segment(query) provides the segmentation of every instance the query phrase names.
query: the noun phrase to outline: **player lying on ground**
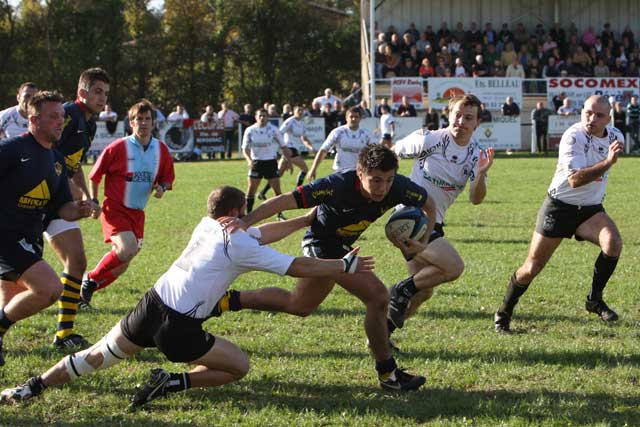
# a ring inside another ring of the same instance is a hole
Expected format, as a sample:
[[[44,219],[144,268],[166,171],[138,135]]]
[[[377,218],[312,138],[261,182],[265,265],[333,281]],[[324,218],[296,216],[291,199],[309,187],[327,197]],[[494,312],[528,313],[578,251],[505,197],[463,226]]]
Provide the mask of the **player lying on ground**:
[[[297,277],[331,278],[349,274],[362,274],[372,271],[374,260],[370,257],[356,257],[357,249],[351,251],[340,259],[324,260],[302,257],[293,257],[278,252],[265,245],[281,239],[312,222],[315,217],[315,211],[294,219],[231,233],[225,229],[225,218],[244,215],[246,207],[245,193],[233,187],[222,187],[213,191],[208,198],[208,216],[204,217],[194,231],[187,247],[182,254],[130,312],[97,343],[88,349],[65,357],[42,375],[31,378],[23,385],[0,392],[1,400],[20,401],[41,394],[47,387],[64,384],[95,371],[108,368],[148,347],[157,347],[171,362],[184,362],[195,366],[188,372],[170,373],[160,368],[153,369],[147,384],[136,392],[131,399],[132,406],[137,406],[172,392],[182,391],[192,387],[208,387],[219,386],[242,378],[249,370],[248,356],[231,342],[204,331],[201,324],[210,317],[220,314],[218,302],[238,275],[256,270]]]

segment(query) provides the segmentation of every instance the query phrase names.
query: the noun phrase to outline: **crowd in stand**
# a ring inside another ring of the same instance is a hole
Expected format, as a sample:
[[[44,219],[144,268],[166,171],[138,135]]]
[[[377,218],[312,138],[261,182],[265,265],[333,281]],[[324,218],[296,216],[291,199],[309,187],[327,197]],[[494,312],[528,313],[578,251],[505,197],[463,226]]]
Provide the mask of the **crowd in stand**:
[[[437,32],[429,25],[420,33],[413,22],[402,34],[392,25],[385,31],[378,32],[374,45],[375,49],[376,78],[407,77],[505,77],[540,78],[565,76],[570,77],[592,76],[601,77],[639,77],[640,51],[631,28],[627,25],[621,33],[614,32],[608,22],[598,34],[591,26],[581,31],[572,22],[566,30],[557,23],[551,28],[545,28],[542,23],[529,30],[521,22],[512,27],[507,22],[497,31],[489,21],[481,30],[474,21],[467,28],[459,21],[453,30],[449,29],[446,22],[442,22]]]

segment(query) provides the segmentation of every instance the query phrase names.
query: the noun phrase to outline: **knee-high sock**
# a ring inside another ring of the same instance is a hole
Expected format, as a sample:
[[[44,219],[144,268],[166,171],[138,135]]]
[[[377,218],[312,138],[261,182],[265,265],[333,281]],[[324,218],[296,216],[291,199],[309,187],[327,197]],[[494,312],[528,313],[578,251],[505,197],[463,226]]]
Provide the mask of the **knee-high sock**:
[[[589,300],[598,300],[602,299],[602,293],[608,281],[615,269],[618,261],[618,257],[611,257],[606,255],[601,251],[595,263],[591,291],[589,295]]]
[[[518,302],[520,297],[525,293],[528,288],[529,284],[522,284],[517,282],[516,278],[514,273],[510,279],[502,304],[498,311],[512,315],[514,309]]]
[[[267,181],[267,183],[260,192],[261,195],[265,197],[267,193],[271,187],[269,183]]]
[[[301,186],[303,183],[306,176],[307,172],[303,171],[300,171],[297,178],[296,187]]]
[[[63,291],[57,303],[58,307],[56,338],[62,339],[72,334],[75,320],[77,315],[78,305],[80,297],[81,279],[76,278],[65,273],[61,273],[60,281],[63,285]]]
[[[89,278],[97,282],[100,288],[102,288],[113,282],[117,276],[113,276],[112,270],[124,264],[117,256],[116,251],[112,250],[103,256],[103,257],[94,269],[87,274]],[[104,282],[107,284],[103,286]]]
[[[5,334],[10,327],[10,326],[14,324],[16,322],[11,321],[7,316],[6,318],[6,313],[4,312],[4,308],[0,308],[0,339]]]
[[[251,212],[253,210],[253,206],[255,201],[255,197],[253,196],[247,196],[246,200],[247,204],[247,213]]]

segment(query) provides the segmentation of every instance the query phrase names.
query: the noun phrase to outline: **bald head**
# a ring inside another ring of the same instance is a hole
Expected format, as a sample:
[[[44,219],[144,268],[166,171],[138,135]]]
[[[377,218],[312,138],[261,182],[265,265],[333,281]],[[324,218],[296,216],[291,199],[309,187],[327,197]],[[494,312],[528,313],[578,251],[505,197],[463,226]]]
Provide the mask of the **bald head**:
[[[597,137],[604,137],[606,127],[610,120],[610,116],[609,116],[611,107],[607,97],[599,95],[590,96],[585,102],[581,115],[581,121],[584,128],[588,133]]]
[[[605,107],[610,108],[611,108],[611,103],[610,103],[608,98],[602,95],[592,95],[585,101],[584,105],[585,109],[589,104],[591,106],[595,104],[600,104]]]

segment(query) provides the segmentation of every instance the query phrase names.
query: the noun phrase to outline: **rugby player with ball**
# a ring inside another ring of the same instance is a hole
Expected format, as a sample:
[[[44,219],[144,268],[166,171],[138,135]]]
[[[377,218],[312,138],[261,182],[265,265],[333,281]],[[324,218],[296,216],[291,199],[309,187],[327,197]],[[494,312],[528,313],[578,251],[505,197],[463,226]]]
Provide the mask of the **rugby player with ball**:
[[[494,148],[482,149],[473,135],[480,123],[480,100],[471,93],[451,98],[449,105],[449,127],[435,131],[419,130],[398,141],[393,148],[400,157],[415,158],[411,176],[412,181],[425,188],[434,201],[436,208],[435,226],[433,232],[422,237],[419,241],[413,240],[391,239],[393,243],[401,249],[406,259],[410,276],[391,287],[388,315],[388,325],[390,333],[397,328],[402,328],[406,319],[412,315],[421,304],[432,297],[434,288],[441,284],[455,280],[462,274],[464,267],[463,260],[454,248],[444,237],[443,224],[445,213],[470,181],[469,197],[472,204],[479,204],[484,200],[487,190],[485,177],[493,162]]]

